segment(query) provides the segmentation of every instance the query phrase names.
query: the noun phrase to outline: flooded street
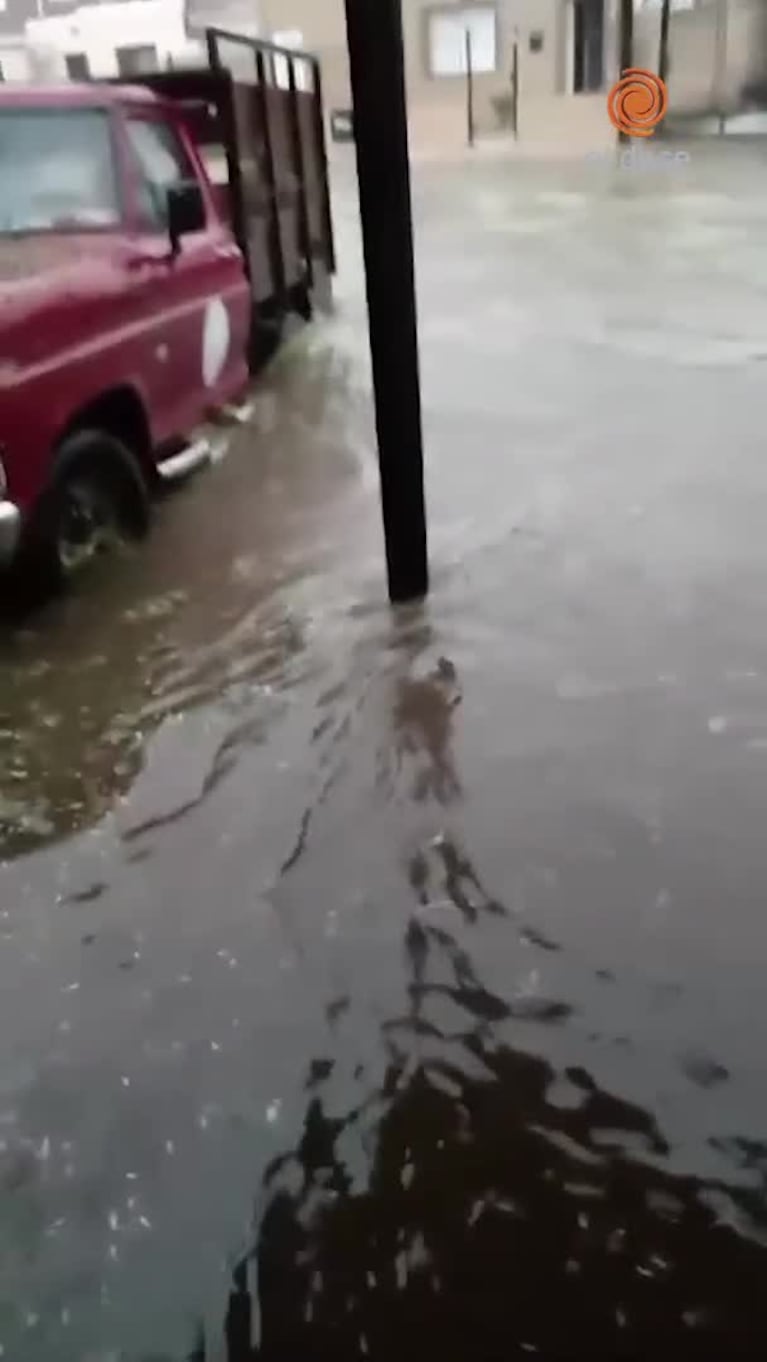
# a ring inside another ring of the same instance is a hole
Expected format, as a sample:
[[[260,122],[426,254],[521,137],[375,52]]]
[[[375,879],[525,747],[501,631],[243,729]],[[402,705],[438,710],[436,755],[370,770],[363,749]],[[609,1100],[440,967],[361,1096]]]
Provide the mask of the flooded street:
[[[7,1362],[182,1362],[205,1331],[207,1359],[224,1358],[223,1323],[233,1275],[253,1293],[254,1329],[267,1359],[518,1358],[760,1356],[767,1342],[767,991],[767,636],[763,627],[767,562],[767,150],[701,147],[678,177],[612,176],[593,166],[494,162],[420,168],[414,184],[433,593],[425,606],[392,612],[386,604],[361,267],[349,164],[338,168],[335,204],[340,266],[337,313],[294,338],[256,386],[252,423],[234,434],[227,459],[159,506],[153,536],[0,643],[0,1356]]]

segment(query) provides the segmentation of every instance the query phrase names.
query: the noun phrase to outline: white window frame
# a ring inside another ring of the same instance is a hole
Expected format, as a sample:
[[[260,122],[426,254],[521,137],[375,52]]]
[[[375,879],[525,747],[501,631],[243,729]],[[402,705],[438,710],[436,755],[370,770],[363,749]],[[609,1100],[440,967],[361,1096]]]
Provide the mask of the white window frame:
[[[271,40],[276,46],[300,53],[305,50],[303,34],[300,30],[292,29],[291,30],[277,31],[273,33]],[[283,89],[289,89],[289,72],[288,59],[280,54],[275,54],[273,58],[274,79],[277,87]],[[304,88],[306,62],[296,62],[295,66],[296,76],[296,85],[298,89]]]
[[[480,43],[475,43],[472,58],[472,67],[474,75],[493,74],[499,70],[500,52],[498,4],[493,0],[483,0],[483,3],[456,5],[434,5],[425,11],[425,65],[427,77],[436,80],[465,78],[467,74],[467,57],[464,33],[479,21],[479,16],[491,20],[492,42],[492,55],[484,54]],[[443,54],[441,59],[436,49],[437,27],[441,23],[446,30],[443,34]],[[447,26],[451,26],[454,30],[452,43],[447,33]],[[449,56],[449,49],[452,44],[453,51]]]

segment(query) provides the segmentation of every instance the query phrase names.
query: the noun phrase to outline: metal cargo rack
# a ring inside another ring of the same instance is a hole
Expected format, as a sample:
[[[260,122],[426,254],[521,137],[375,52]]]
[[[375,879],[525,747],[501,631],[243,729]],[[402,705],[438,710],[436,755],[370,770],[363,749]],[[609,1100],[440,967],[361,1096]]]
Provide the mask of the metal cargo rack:
[[[211,27],[205,33],[209,65],[200,69],[187,68],[143,75],[132,80],[186,105],[185,114],[205,159],[221,209],[227,215],[244,256],[258,318],[266,321],[293,309],[309,314],[315,294],[325,292],[336,265],[331,211],[320,62],[314,55]]]

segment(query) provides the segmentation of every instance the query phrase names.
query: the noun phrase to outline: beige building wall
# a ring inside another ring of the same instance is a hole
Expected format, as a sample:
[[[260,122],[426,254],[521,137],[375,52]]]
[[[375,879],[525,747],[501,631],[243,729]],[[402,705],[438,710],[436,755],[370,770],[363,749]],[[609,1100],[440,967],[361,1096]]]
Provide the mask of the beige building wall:
[[[520,133],[523,137],[559,143],[571,136],[579,143],[597,145],[611,136],[603,96],[591,94],[570,95],[568,83],[573,54],[568,49],[568,35],[572,35],[572,0],[496,0],[497,68],[492,74],[476,74],[474,84],[476,128],[479,136],[501,130],[498,100],[511,100],[514,43],[518,49]],[[462,148],[466,141],[466,77],[433,75],[429,69],[429,13],[453,8],[452,0],[402,0],[411,141],[414,151]],[[326,110],[351,107],[343,0],[259,0],[264,32],[299,30],[305,46],[318,54],[322,62]],[[617,76],[617,0],[605,0],[604,72],[607,85]]]
[[[603,77],[599,91],[573,93],[574,55],[574,16],[572,0],[515,0],[522,33],[520,49],[520,141],[530,147],[560,151],[598,150],[614,143],[614,132],[607,113],[606,92],[618,77],[619,65],[618,38],[618,0],[605,0],[602,55]],[[536,27],[544,27],[546,38],[544,52],[535,57],[530,51],[529,34]]]
[[[489,132],[500,126],[493,99],[510,95],[514,40],[519,42],[520,82],[526,96],[552,92],[559,78],[558,15],[564,0],[496,0],[498,69],[492,74],[475,76],[475,112],[478,133]],[[451,8],[450,0],[402,0],[411,137],[414,143],[464,143],[466,135],[466,82],[464,77],[434,76],[430,73],[428,37],[429,12]],[[259,0],[263,32],[297,30],[302,34],[304,45],[321,57],[326,108],[349,108],[351,103],[343,0]],[[534,30],[544,33],[543,52],[529,53],[529,37]]]
[[[321,58],[325,104],[327,112],[334,108],[350,109],[351,103],[346,34],[344,0],[258,0],[262,29],[266,33],[297,31],[301,33],[304,47]]]
[[[720,109],[734,110],[741,106],[744,85],[767,78],[767,0],[715,0],[704,0],[698,9],[672,14],[669,47],[670,63],[669,82],[670,115],[702,113]],[[638,64],[657,70],[659,42],[659,13],[645,10],[637,16],[635,36],[635,58]]]
[[[563,43],[565,31],[564,0],[499,0],[496,6],[497,22],[497,70],[491,74],[478,74],[474,80],[475,119],[478,134],[487,134],[502,130],[500,110],[511,98],[515,43],[517,47],[520,126],[528,121],[527,114],[540,100],[549,101],[564,87]],[[431,11],[447,7],[430,0],[403,0],[409,103],[412,134],[416,146],[448,138],[453,143],[462,143],[466,137],[466,82],[464,77],[431,76],[429,69],[428,38],[428,16]]]

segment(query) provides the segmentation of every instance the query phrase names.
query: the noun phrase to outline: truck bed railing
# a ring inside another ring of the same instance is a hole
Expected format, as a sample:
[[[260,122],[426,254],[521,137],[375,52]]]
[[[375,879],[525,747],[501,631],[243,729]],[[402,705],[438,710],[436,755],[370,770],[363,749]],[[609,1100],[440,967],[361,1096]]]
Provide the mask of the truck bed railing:
[[[296,176],[299,182],[301,231],[311,268],[312,211],[311,190],[318,193],[325,262],[330,273],[335,273],[336,262],[330,198],[321,65],[316,55],[216,27],[208,27],[205,33],[209,64],[212,71],[229,70],[239,85],[252,83],[254,88],[263,138],[262,170],[271,192],[273,211],[273,230],[278,239],[282,230],[279,215],[290,195],[290,179]],[[285,83],[279,84],[278,61]],[[238,59],[233,63],[230,58],[235,52]]]
[[[204,32],[209,66],[150,73],[130,81],[143,84],[187,107],[190,124],[206,160],[226,169],[227,184],[215,185],[217,198],[225,202],[233,230],[243,253],[257,313],[267,318],[297,305],[302,311],[309,296],[336,268],[320,62],[315,55],[211,26]]]

